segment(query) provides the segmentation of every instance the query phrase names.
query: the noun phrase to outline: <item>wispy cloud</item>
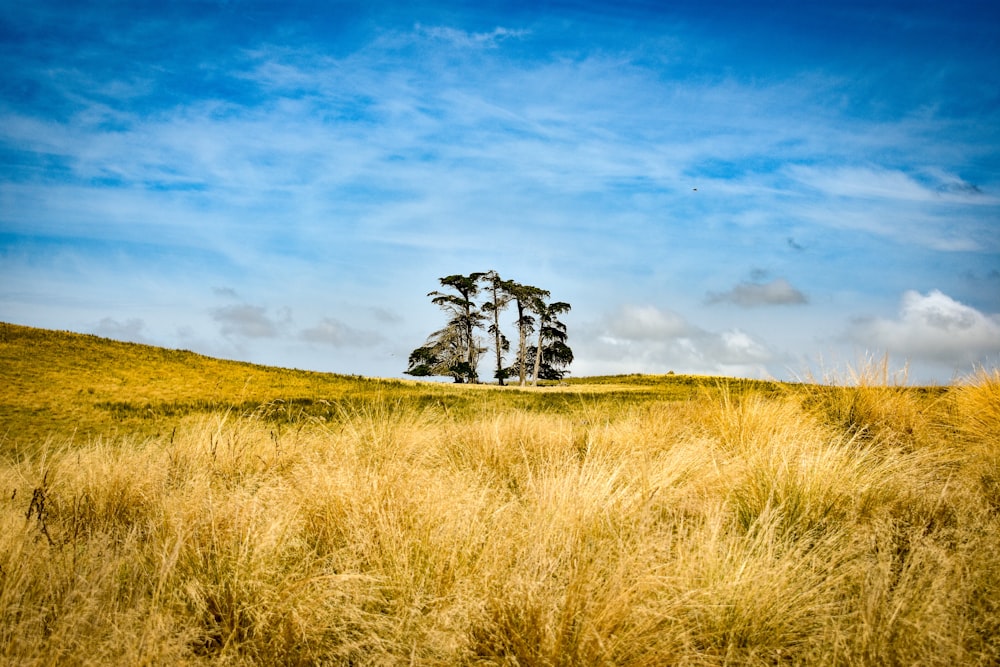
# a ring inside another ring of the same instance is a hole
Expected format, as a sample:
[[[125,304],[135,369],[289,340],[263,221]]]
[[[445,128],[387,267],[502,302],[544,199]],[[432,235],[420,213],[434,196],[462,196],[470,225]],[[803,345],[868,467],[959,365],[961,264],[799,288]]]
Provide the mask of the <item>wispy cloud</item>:
[[[278,337],[284,324],[290,321],[290,313],[286,311],[277,318],[270,318],[265,307],[246,304],[235,304],[216,308],[211,311],[211,318],[220,325],[220,332],[227,337],[233,336],[243,338],[274,338]]]
[[[774,305],[781,305],[804,304],[808,302],[807,296],[794,287],[785,278],[778,278],[768,282],[742,282],[728,291],[720,293],[709,293],[706,300],[709,304],[730,303],[743,307],[754,307]]]
[[[788,237],[786,240],[788,247],[798,252],[801,252],[805,250],[805,247],[801,244],[797,242],[794,238]]]
[[[860,166],[841,166],[824,169],[793,164],[787,170],[788,176],[806,186],[834,196],[864,199],[889,200],[904,202],[958,203],[976,206],[995,206],[1000,203],[1000,198],[986,195],[979,187],[939,168],[929,169],[918,175],[911,175],[898,170]]]
[[[337,347],[370,347],[384,342],[384,337],[376,331],[356,329],[335,318],[325,317],[313,327],[302,330],[299,335],[302,340],[311,343],[315,343]]]
[[[536,218],[565,215],[565,204],[597,192],[650,193],[671,197],[700,184],[700,201],[681,205],[709,218],[754,219],[749,211],[761,211],[765,221],[800,215],[806,195],[932,205],[915,213],[937,230],[936,243],[957,249],[978,247],[948,209],[933,206],[996,206],[996,198],[959,186],[965,182],[943,171],[922,181],[896,170],[841,164],[850,154],[870,154],[880,133],[899,139],[909,125],[858,127],[858,121],[832,118],[822,109],[828,81],[745,85],[731,80],[660,82],[654,72],[620,57],[594,56],[581,61],[539,61],[511,66],[503,58],[469,59],[434,52],[429,43],[445,38],[485,44],[522,33],[504,28],[481,34],[443,28],[423,28],[397,39],[394,49],[372,45],[339,59],[319,51],[265,46],[233,58],[224,76],[244,91],[227,99],[200,99],[148,114],[115,109],[116,129],[106,129],[104,112],[80,114],[66,123],[4,113],[3,139],[22,150],[62,157],[83,193],[104,209],[114,200],[117,215],[94,214],[125,227],[157,210],[157,229],[178,226],[185,220],[233,229],[240,225],[239,213],[262,208],[280,218],[301,220],[300,233],[337,209],[348,205],[368,234],[421,245],[460,240],[449,221],[477,204],[484,215],[508,220],[533,204]],[[810,221],[837,227],[850,220],[877,233],[893,234],[898,225],[881,210],[862,218],[848,203]],[[107,103],[87,98],[81,82],[53,82],[49,85],[70,87],[87,109],[105,109]],[[53,199],[30,193],[52,185],[31,184],[8,191],[35,204]],[[654,224],[655,210],[635,200],[642,225]],[[703,165],[738,164],[740,172],[715,175]],[[584,218],[608,213],[584,201],[575,202]],[[793,163],[803,157],[832,159],[830,165],[804,166]],[[422,49],[419,64],[407,55],[409,47]],[[826,123],[826,141],[815,132],[815,122]],[[732,217],[734,197],[739,197],[741,216]],[[465,240],[467,247],[481,242],[477,234]],[[737,119],[730,111],[736,105],[742,110]]]
[[[446,42],[454,46],[466,48],[496,48],[500,42],[508,39],[524,37],[529,31],[522,29],[510,29],[499,26],[488,32],[470,32],[446,26],[425,26],[418,23],[415,27],[416,31],[427,36],[432,39]]]
[[[93,330],[94,334],[99,336],[123,341],[132,342],[145,343],[149,342],[145,335],[145,322],[139,318],[131,318],[123,322],[121,322],[113,318],[104,317]]]
[[[385,308],[375,306],[369,309],[375,321],[383,325],[397,325],[403,322],[403,319],[400,315]]]

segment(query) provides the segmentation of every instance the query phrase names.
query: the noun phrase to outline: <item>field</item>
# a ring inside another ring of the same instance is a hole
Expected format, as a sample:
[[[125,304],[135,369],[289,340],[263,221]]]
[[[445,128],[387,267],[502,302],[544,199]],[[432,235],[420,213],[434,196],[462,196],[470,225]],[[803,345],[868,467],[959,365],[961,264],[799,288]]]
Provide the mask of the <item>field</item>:
[[[382,380],[266,368],[80,335],[0,325],[0,665],[802,665],[1000,665],[1000,370],[982,369],[950,387],[911,388],[879,362],[844,377],[798,385],[673,375],[575,379],[562,386],[520,389]]]

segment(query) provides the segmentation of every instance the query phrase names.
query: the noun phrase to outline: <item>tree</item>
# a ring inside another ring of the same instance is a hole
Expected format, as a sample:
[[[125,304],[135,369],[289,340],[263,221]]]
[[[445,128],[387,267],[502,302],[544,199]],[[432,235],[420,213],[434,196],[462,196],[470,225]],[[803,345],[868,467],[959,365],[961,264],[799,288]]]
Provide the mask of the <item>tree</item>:
[[[547,291],[533,286],[524,285],[511,281],[507,281],[506,290],[514,300],[518,315],[515,325],[517,326],[519,337],[517,359],[512,369],[518,373],[520,386],[525,386],[528,361],[528,350],[527,337],[534,329],[535,320],[530,313],[533,299],[546,298],[551,294]]]
[[[448,326],[430,335],[424,346],[416,349],[409,356],[406,374],[419,377],[434,376],[452,376],[456,383],[464,382],[468,375],[468,371],[464,346],[464,336],[456,327]]]
[[[434,291],[428,293],[433,302],[449,314],[449,321],[444,328],[432,334],[425,345],[411,353],[406,373],[414,376],[437,375],[450,375],[458,382],[478,382],[477,370],[479,355],[484,349],[476,341],[475,330],[483,325],[485,318],[477,308],[474,299],[480,289],[478,283],[484,273],[473,273],[467,276],[457,274],[438,279],[441,285],[453,289],[457,294]]]
[[[531,303],[531,307],[538,317],[538,336],[535,348],[535,362],[533,376],[533,385],[537,386],[538,380],[542,377],[543,359],[547,361],[545,371],[546,379],[561,379],[565,372],[557,370],[554,365],[566,365],[573,360],[572,350],[564,343],[567,337],[567,330],[565,324],[558,320],[558,316],[571,310],[570,304],[563,302],[546,303],[542,297],[535,297]]]
[[[561,380],[569,372],[566,368],[573,360],[573,353],[570,347],[563,341],[556,340],[547,342],[543,350],[543,359],[539,366],[537,378],[541,380]],[[531,345],[528,351],[529,357],[535,358],[537,354],[537,345]]]
[[[508,373],[508,369],[503,368],[503,353],[509,350],[509,341],[502,332],[500,325],[500,313],[506,308],[513,297],[507,290],[508,281],[503,281],[497,271],[491,270],[483,275],[481,279],[491,300],[484,302],[481,309],[491,320],[488,331],[493,337],[493,346],[496,357],[496,368],[494,376],[500,386],[504,386],[504,380]]]
[[[479,290],[479,282],[484,273],[473,273],[467,276],[457,274],[438,279],[442,286],[452,288],[458,295],[435,291],[427,294],[434,297],[431,301],[452,315],[449,326],[460,332],[462,348],[465,354],[464,362],[466,366],[465,371],[469,382],[478,382],[477,366],[479,354],[482,350],[476,342],[474,333],[476,328],[481,327],[485,318],[477,308],[473,300]]]

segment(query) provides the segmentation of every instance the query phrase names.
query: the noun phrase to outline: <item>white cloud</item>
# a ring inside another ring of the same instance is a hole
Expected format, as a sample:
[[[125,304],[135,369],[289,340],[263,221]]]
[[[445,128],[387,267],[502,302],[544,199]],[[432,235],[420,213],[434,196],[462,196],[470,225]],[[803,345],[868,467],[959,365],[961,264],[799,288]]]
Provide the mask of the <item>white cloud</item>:
[[[849,339],[872,348],[883,349],[895,355],[902,355],[912,359],[948,364],[960,369],[975,363],[984,363],[988,357],[1000,355],[1000,314],[988,315],[955,300],[938,290],[932,290],[926,296],[912,290],[904,293],[897,319],[869,318],[856,320],[848,333]]]
[[[755,282],[743,282],[735,286],[729,291],[721,293],[709,293],[707,299],[708,303],[731,303],[744,307],[752,307],[772,305],[806,304],[808,299],[802,292],[795,288],[785,278],[779,278],[767,283]]]
[[[574,363],[574,372],[581,375],[630,373],[664,373],[670,370],[677,372],[765,377],[769,376],[766,364],[775,358],[764,343],[738,328],[715,332],[707,331],[690,323],[677,313],[652,306],[626,305],[607,315],[596,325],[584,327],[578,338],[571,341],[578,361]]]
[[[661,310],[653,306],[640,306],[626,304],[610,317],[605,318],[603,337],[614,345],[618,341],[643,341],[682,337],[697,332],[678,313]]]
[[[706,340],[706,351],[711,358],[724,365],[743,365],[766,362],[772,359],[772,355],[763,343],[755,339],[747,333],[738,329],[726,330],[714,336],[708,336]]]

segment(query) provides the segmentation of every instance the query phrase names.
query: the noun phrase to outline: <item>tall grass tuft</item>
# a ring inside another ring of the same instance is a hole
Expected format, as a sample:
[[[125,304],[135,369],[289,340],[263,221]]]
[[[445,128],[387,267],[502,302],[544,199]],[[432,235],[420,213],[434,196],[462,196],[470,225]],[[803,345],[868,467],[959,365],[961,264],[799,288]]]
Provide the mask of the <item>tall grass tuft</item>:
[[[929,435],[928,409],[930,405],[923,393],[934,393],[932,389],[918,390],[908,386],[908,373],[905,367],[897,371],[891,369],[889,357],[885,355],[880,359],[869,358],[858,367],[849,367],[844,374],[828,374],[821,382],[810,387],[810,404],[824,420],[861,442],[877,444],[889,448],[915,446],[918,438]]]

